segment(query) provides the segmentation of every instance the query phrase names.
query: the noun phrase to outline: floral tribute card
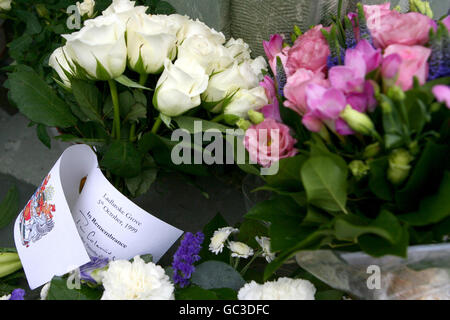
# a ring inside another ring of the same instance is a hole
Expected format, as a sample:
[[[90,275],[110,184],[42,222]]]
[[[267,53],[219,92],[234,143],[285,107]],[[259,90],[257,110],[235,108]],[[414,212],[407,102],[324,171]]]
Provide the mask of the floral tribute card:
[[[99,168],[95,153],[87,145],[75,145],[66,150],[31,198],[16,220],[14,231],[15,244],[31,289],[35,289],[51,280],[55,276],[61,276],[90,261],[90,257],[107,258],[111,260],[122,259],[130,259],[137,255],[152,254],[154,262],[158,261],[184,232],[158,219],[140,208],[118,191],[104,176]]]

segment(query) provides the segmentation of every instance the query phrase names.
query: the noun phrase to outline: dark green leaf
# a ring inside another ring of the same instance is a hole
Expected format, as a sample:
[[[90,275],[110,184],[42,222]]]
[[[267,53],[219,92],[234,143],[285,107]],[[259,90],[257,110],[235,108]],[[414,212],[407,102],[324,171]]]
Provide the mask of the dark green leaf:
[[[328,211],[336,212],[340,211],[347,212],[346,206],[347,196],[347,166],[344,167],[329,157],[312,157],[306,161],[301,170],[302,181],[307,194],[308,202],[318,207]]]
[[[230,288],[237,291],[245,285],[245,281],[240,274],[232,267],[228,264],[223,262],[217,261],[207,261],[197,266],[195,271],[192,277],[192,283],[197,285],[207,290],[211,289]]]
[[[399,216],[400,219],[408,223],[413,226],[424,226],[440,222],[441,221],[450,216],[450,172],[445,172],[442,182],[438,191],[435,195],[430,196],[423,199],[420,204],[419,210],[415,212]]]
[[[18,214],[19,212],[19,195],[18,190],[14,185],[8,192],[0,204],[0,229],[5,227],[9,225]]]
[[[217,294],[215,292],[208,290],[202,288],[197,286],[190,286],[190,287],[179,289],[176,290],[175,295],[176,300],[217,300],[218,298]]]
[[[305,162],[307,160],[305,156],[299,156],[283,159],[279,161],[279,170],[276,175],[268,176],[266,178],[266,182],[272,187],[286,191],[298,191],[302,190],[302,185],[301,181],[300,170],[302,166]]]
[[[39,124],[37,126],[37,135],[39,139],[47,148],[51,149],[51,139],[48,133],[47,128],[45,125]]]
[[[108,170],[113,174],[125,178],[132,178],[137,176],[141,171],[141,166],[142,156],[130,142],[120,141],[114,141],[109,147],[100,163],[102,167],[106,168]]]
[[[100,111],[100,101],[101,95],[95,84],[80,80],[72,79],[71,83],[72,85],[72,90],[79,107],[86,116],[89,121],[95,121],[103,125],[103,120]]]
[[[389,167],[389,162],[388,157],[384,157],[379,159],[371,161],[369,165],[370,167],[369,189],[379,198],[386,201],[391,201],[393,198],[393,190],[392,185],[388,182],[387,177],[387,171]]]
[[[362,250],[370,255],[374,257],[380,257],[388,255],[394,255],[406,258],[407,254],[407,250],[409,243],[409,236],[407,226],[403,226],[399,231],[396,242],[392,243],[380,237],[370,234],[366,234],[359,237],[358,242]]]
[[[54,126],[64,128],[76,125],[77,121],[70,111],[70,107],[56,95],[55,91],[51,88],[39,77],[35,71],[30,68],[18,68],[19,70],[13,73],[9,74],[10,96],[21,112],[31,120],[37,123],[43,124],[47,126]]]
[[[92,288],[88,286],[84,285],[79,289],[69,289],[67,283],[67,279],[59,277],[54,277],[51,282],[47,298],[47,300],[99,300],[102,295],[102,290],[98,288]]]

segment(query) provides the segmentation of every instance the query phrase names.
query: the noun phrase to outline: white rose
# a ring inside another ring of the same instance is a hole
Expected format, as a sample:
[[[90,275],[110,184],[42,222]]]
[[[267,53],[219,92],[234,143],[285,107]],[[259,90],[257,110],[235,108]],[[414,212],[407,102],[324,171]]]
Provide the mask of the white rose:
[[[246,259],[254,254],[254,250],[244,243],[240,242],[236,242],[230,241],[228,245],[228,247],[231,251],[232,252],[231,256],[233,257],[242,258]]]
[[[248,112],[251,110],[258,110],[268,104],[268,100],[265,91],[264,87],[256,87],[249,90],[245,89],[241,89],[235,94],[230,102],[225,106],[224,113],[226,115],[232,115],[236,116],[240,118],[248,119]]]
[[[124,260],[111,261],[107,270],[102,272],[102,278],[104,289],[102,300],[174,300],[174,287],[169,278],[165,273],[163,268],[153,263],[146,263],[138,256],[131,262]]]
[[[11,4],[12,0],[0,0],[0,10],[9,11],[11,8]]]
[[[233,58],[226,49],[226,48],[211,41],[211,39],[201,35],[194,35],[184,40],[178,50],[178,59],[183,61],[183,65],[192,63],[194,61],[203,67],[208,75],[214,73],[223,71],[233,63]]]
[[[188,16],[184,16],[177,14],[173,14],[169,17],[177,22],[181,28],[178,34],[178,40],[180,44],[186,39],[192,36],[199,35],[203,36],[207,38],[212,42],[216,44],[224,44],[226,40],[224,34],[213,29],[209,27],[205,24],[197,19],[196,21],[192,20]]]
[[[264,77],[263,72],[263,71],[267,72],[268,70],[268,66],[266,60],[261,56],[260,56],[253,60],[252,60],[250,64],[253,71],[257,77],[259,82],[263,80]]]
[[[102,80],[107,80],[119,77],[125,71],[127,56],[127,50],[125,40],[125,27],[116,15],[110,15],[108,16],[102,16],[86,21],[84,26],[80,31],[62,36],[67,40],[66,47],[66,51],[69,57],[83,68],[91,78]],[[97,68],[99,62],[106,72],[106,75]]]
[[[165,69],[157,84],[154,99],[154,105],[164,115],[171,117],[179,116],[187,111],[201,105],[200,95],[206,90],[208,83],[208,77],[202,67],[194,63],[188,65],[180,66],[178,61],[174,64],[167,58],[165,64]]]
[[[78,9],[79,14],[82,16],[92,17],[94,15],[95,1],[93,0],[85,0],[81,3],[76,1],[76,5]]]
[[[238,293],[238,299],[241,300],[315,300],[316,287],[309,281],[301,279],[279,278],[277,281],[267,282],[262,285],[258,284],[254,281],[245,285]]]
[[[224,245],[227,240],[232,233],[236,233],[240,230],[230,227],[225,227],[217,230],[214,233],[210,240],[209,250],[215,254],[217,255],[223,251]]]
[[[243,39],[237,39],[231,38],[225,45],[225,46],[228,50],[231,56],[235,59],[240,63],[251,59],[251,51],[249,45],[245,43]]]
[[[164,61],[168,58],[172,61],[175,57],[177,52],[176,44],[177,40],[176,35],[179,27],[164,15],[139,15],[135,14],[129,21],[127,25],[127,46],[129,63],[132,69],[139,73],[144,73],[157,74],[161,73],[164,67]]]
[[[55,50],[52,54],[49,59],[49,64],[58,74],[64,85],[69,88],[71,87],[71,83],[69,79],[66,74],[66,72],[73,75],[72,70],[73,63],[70,59],[65,51],[65,47],[60,47]]]
[[[258,86],[260,80],[253,70],[250,60],[240,64],[236,61],[231,67],[221,72],[216,74],[211,77],[206,91],[202,96],[203,100],[210,103],[217,103],[217,106],[211,111],[216,112],[220,112],[221,102],[226,98],[233,94],[240,89],[250,89]]]
[[[262,255],[266,260],[269,263],[275,259],[275,254],[271,252],[271,243],[270,238],[264,237],[255,237],[256,240],[262,249],[263,251]]]
[[[122,23],[126,24],[130,18],[136,14],[145,14],[148,8],[144,6],[135,7],[135,1],[125,0],[113,0],[112,4],[106,9],[102,12],[103,16],[116,15],[122,22]]]

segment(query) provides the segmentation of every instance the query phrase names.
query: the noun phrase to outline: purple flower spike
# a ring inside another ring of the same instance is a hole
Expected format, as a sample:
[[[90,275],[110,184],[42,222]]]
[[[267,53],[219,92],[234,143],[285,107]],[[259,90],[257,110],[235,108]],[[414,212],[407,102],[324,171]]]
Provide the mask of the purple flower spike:
[[[189,232],[186,234],[174,256],[172,267],[174,271],[174,282],[182,288],[188,286],[190,282],[189,280],[194,272],[195,268],[194,263],[199,261],[201,258],[199,255],[204,239],[204,234],[200,232],[196,233],[195,235]]]
[[[16,289],[12,291],[11,296],[9,300],[24,300],[25,292],[25,290],[21,289]]]
[[[92,272],[98,269],[105,267],[109,262],[110,261],[106,258],[101,258],[93,257],[90,262],[80,267],[80,279],[88,282],[97,283],[95,279],[91,276]]]

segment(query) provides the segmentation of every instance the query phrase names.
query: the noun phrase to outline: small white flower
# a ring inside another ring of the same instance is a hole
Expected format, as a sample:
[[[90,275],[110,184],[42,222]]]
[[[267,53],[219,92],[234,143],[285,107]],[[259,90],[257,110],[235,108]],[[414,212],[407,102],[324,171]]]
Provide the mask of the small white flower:
[[[165,273],[163,268],[153,263],[146,263],[137,255],[132,262],[125,260],[119,260],[110,262],[108,270],[101,272],[102,279],[105,290],[101,299],[104,300],[174,300],[174,287],[169,278]]]
[[[315,300],[316,287],[309,281],[301,279],[279,278],[278,280],[264,283],[263,285],[258,284],[254,281],[245,285],[238,293],[238,299],[241,300]]]
[[[211,238],[211,243],[210,241],[209,249],[210,251],[217,255],[217,254],[221,253],[224,247],[224,245],[228,238],[232,233],[236,233],[239,230],[231,227],[225,227],[217,230],[216,230]]]
[[[10,293],[9,295],[5,295],[1,297],[0,296],[0,300],[9,300],[11,296]]]
[[[69,88],[71,87],[71,82],[65,73],[72,74],[72,67],[73,63],[65,51],[67,49],[64,47],[58,47],[52,54],[49,59],[49,64],[58,74],[64,85]]]
[[[266,260],[269,263],[275,259],[275,253],[271,252],[271,245],[270,238],[264,237],[255,237],[256,240],[261,247],[263,251],[262,255]]]
[[[254,250],[244,243],[240,242],[236,242],[230,241],[228,245],[228,247],[232,252],[232,257],[242,258],[246,259],[254,254]]]
[[[48,296],[49,288],[50,290],[50,285],[51,283],[49,282],[43,286],[40,293],[41,300],[46,300]]]

